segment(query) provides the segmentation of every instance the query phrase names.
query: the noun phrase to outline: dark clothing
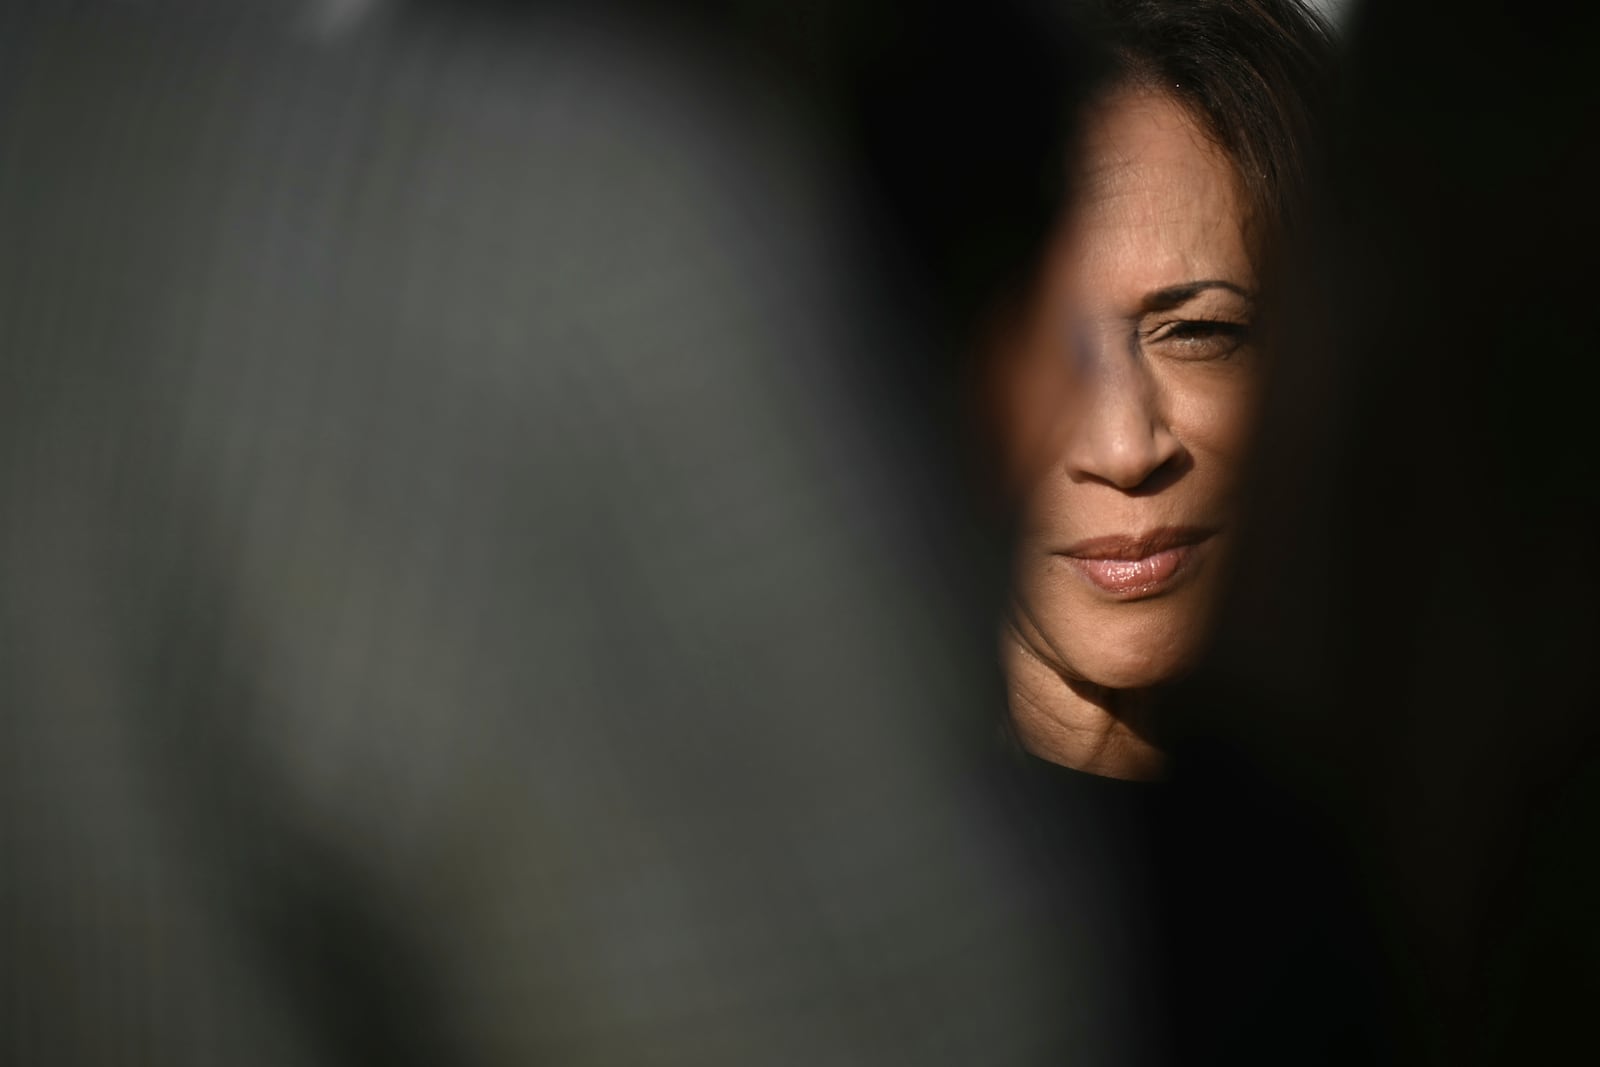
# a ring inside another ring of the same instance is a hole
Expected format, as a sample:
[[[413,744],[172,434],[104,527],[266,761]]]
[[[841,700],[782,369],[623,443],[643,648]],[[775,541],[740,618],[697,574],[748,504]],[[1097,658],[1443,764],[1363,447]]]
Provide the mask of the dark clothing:
[[[1095,979],[1102,985],[1102,998],[1121,1037],[1121,1054],[1128,1064],[1172,1063],[1167,982],[1168,953],[1164,890],[1157,867],[1157,834],[1165,795],[1162,785],[1090,775],[1029,756],[1019,756],[1015,795],[1045,878],[1056,880],[1054,925],[1064,932],[1095,930],[1101,964]]]
[[[1390,1062],[1387,973],[1349,866],[1351,847],[1246,761],[1212,749],[1180,752],[1172,780],[1132,782],[1090,775],[1026,757],[1018,797],[1029,813],[1036,846],[1057,860],[1092,865],[1094,898],[1070,889],[1062,895],[1085,912],[1058,915],[1063,927],[1099,929],[1114,962],[1101,971],[1108,1003],[1120,1005],[1118,1022],[1131,1028],[1123,1050],[1132,1062],[1191,1064],[1336,1064]]]

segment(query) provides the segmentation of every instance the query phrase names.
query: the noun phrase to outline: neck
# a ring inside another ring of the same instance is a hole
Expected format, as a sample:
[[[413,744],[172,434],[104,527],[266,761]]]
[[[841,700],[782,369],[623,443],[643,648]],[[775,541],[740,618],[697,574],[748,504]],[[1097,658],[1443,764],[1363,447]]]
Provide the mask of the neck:
[[[1032,650],[1012,623],[1006,625],[1001,642],[1011,718],[1023,747],[1034,756],[1073,769],[1102,776],[1138,780],[1159,779],[1164,768],[1165,756],[1149,739],[1153,698],[1151,691],[1139,689],[1115,690],[1066,676]]]

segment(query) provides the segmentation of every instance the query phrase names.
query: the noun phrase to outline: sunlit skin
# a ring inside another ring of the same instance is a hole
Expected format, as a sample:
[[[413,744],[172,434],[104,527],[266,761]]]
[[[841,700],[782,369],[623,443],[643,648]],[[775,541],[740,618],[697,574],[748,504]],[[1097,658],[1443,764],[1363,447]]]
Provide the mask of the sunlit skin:
[[[1232,534],[1235,484],[1251,429],[1259,361],[1253,339],[1256,281],[1237,170],[1176,100],[1156,92],[1129,89],[1113,96],[1089,116],[1072,214],[1052,240],[1030,338],[1048,337],[1055,359],[1068,361],[1073,394],[1052,435],[1031,434],[1049,451],[1033,466],[1020,526],[1013,605],[1002,639],[1012,717],[1025,748],[1043,759],[1098,774],[1126,778],[1157,777],[1164,759],[1147,712],[1151,688],[1181,676],[1203,647],[1209,613]]]

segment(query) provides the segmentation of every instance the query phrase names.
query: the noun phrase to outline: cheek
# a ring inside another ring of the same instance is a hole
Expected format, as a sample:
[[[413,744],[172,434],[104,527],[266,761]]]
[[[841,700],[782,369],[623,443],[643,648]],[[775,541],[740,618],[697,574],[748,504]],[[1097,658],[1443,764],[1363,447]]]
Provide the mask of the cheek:
[[[1198,463],[1214,464],[1219,468],[1214,474],[1227,478],[1237,474],[1248,453],[1253,436],[1258,406],[1259,386],[1256,375],[1247,367],[1203,365],[1173,369],[1164,384],[1170,428],[1189,449]]]
[[[1070,493],[1059,483],[1059,479],[1048,474],[1044,477],[1038,478],[1033,481],[1024,501],[1018,533],[1025,544],[1046,539],[1053,533],[1067,528],[1071,510]]]

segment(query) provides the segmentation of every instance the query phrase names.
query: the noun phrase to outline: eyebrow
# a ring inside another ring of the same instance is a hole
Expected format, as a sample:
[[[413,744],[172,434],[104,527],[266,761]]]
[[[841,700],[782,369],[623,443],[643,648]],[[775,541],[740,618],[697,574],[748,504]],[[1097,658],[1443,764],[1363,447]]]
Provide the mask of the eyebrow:
[[[1146,295],[1141,304],[1140,313],[1169,310],[1187,302],[1202,292],[1212,289],[1225,289],[1253,302],[1255,298],[1254,293],[1234,283],[1218,279],[1208,279],[1189,282],[1153,291]]]

